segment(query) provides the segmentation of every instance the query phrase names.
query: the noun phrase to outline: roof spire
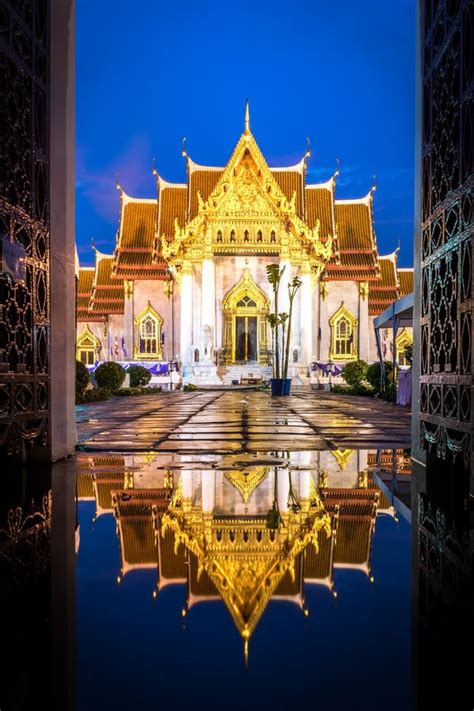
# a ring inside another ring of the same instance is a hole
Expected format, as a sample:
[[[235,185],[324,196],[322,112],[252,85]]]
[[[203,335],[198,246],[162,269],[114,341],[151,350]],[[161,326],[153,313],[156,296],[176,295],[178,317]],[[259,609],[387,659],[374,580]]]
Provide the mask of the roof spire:
[[[189,157],[188,156],[186,148],[186,144],[187,138],[185,137],[183,137],[182,142],[182,156],[185,158]]]
[[[304,160],[308,159],[311,155],[311,151],[310,138],[308,137],[306,137],[307,149],[304,156]]]
[[[248,134],[250,133],[250,117],[249,104],[249,100],[247,97],[246,101],[245,112],[245,133]]]

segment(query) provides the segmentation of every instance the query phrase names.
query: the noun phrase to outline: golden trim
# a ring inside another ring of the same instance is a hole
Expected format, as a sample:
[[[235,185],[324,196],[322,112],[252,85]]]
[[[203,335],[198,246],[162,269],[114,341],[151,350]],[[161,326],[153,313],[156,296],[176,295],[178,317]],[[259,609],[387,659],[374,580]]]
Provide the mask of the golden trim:
[[[91,353],[100,357],[100,353],[102,349],[102,344],[99,338],[95,336],[87,324],[86,324],[77,339],[76,344],[76,359],[82,362],[81,355],[82,352],[87,354]],[[94,363],[85,363],[91,365]]]
[[[148,301],[148,305],[135,317],[134,322],[135,326],[134,349],[134,359],[140,360],[153,359],[162,359],[161,334],[163,319],[161,316],[151,305],[150,301]],[[156,321],[156,337],[152,340],[156,340],[156,350],[152,352],[142,353],[139,348],[140,338],[140,328],[144,320],[150,316]]]
[[[262,364],[266,364],[267,356],[267,327],[266,316],[269,312],[270,306],[270,301],[266,294],[255,282],[250,275],[249,270],[246,268],[242,277],[226,294],[222,303],[224,318],[224,346],[226,350],[226,363],[235,363],[236,357],[236,321],[238,317],[257,318],[257,347],[256,360]],[[245,297],[249,297],[257,306],[237,306]]]
[[[345,469],[347,465],[349,460],[354,453],[355,450],[350,449],[346,449],[342,450],[338,449],[336,450],[331,450],[331,454],[336,460],[341,471]]]
[[[350,361],[357,360],[358,356],[357,345],[357,334],[358,320],[344,305],[343,301],[340,307],[329,320],[331,339],[331,343],[329,356],[330,360],[337,361],[341,361],[345,362]],[[350,340],[351,344],[351,352],[347,354],[337,353],[336,350],[336,332],[338,324],[342,319],[348,320],[350,327],[350,331],[346,340]]]

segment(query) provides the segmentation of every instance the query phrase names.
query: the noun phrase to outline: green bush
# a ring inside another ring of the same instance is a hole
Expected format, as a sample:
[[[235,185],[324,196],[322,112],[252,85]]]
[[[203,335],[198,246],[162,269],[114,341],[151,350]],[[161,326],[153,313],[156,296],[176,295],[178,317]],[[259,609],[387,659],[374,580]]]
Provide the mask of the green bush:
[[[185,392],[192,392],[197,390],[197,386],[191,383],[187,383],[189,384],[184,385],[183,390]]]
[[[76,359],[76,381],[75,386],[76,396],[76,400],[80,399],[83,396],[86,389],[90,382],[89,375],[87,368],[84,363]]]
[[[364,360],[358,360],[351,362],[347,363],[344,367],[341,374],[346,383],[350,386],[354,386],[359,384],[365,379],[368,365]]]
[[[347,395],[352,396],[362,396],[373,397],[375,393],[371,387],[361,383],[354,385],[350,386],[346,386],[336,385],[332,386],[331,391],[337,394]]]
[[[150,395],[158,393],[162,391],[161,385],[158,387],[136,387],[122,388],[116,391],[115,395],[121,396],[125,396]]]
[[[76,404],[85,404],[102,401],[108,400],[112,395],[111,391],[108,388],[100,387],[90,389],[86,390],[81,397],[76,400]]]
[[[117,362],[112,361],[103,363],[95,370],[94,375],[98,388],[106,388],[113,393],[121,387],[125,378],[125,371]]]
[[[143,366],[137,365],[133,365],[128,368],[127,372],[130,377],[130,388],[140,387],[148,385],[151,379],[151,373]]]
[[[380,362],[375,362],[370,365],[367,370],[365,378],[375,391],[375,392],[379,393],[381,390],[380,383],[381,385],[381,371]],[[391,378],[392,368],[392,363],[388,361],[384,361],[385,377],[385,387],[388,386]]]

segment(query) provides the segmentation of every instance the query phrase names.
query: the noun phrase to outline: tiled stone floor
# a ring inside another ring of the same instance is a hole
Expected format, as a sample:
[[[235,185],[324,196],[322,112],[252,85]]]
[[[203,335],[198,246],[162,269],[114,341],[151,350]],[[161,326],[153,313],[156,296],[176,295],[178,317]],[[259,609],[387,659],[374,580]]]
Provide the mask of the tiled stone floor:
[[[374,399],[343,396],[322,392],[299,389],[290,397],[272,398],[266,393],[251,391],[199,391],[191,393],[174,392],[133,398],[115,398],[110,401],[77,407],[78,448],[84,451],[133,452],[148,451],[222,455],[247,453],[339,449],[380,449],[394,447],[408,448],[410,444],[410,413],[405,409]]]

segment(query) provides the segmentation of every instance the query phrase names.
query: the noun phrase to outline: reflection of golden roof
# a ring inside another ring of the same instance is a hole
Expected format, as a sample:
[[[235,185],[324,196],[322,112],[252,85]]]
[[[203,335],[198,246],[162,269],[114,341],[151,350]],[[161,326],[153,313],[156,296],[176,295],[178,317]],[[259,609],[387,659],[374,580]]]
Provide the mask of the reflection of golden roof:
[[[226,471],[225,476],[230,482],[234,486],[239,490],[243,497],[244,503],[248,503],[249,498],[253,492],[264,479],[269,471],[269,467],[265,467],[253,467],[248,471]]]
[[[114,514],[117,522],[121,554],[121,576],[133,569],[155,568],[157,564],[157,554],[155,542],[155,535],[152,514],[152,507],[165,510],[168,504],[166,497],[168,493],[166,489],[122,489],[113,493]]]
[[[225,603],[244,641],[246,652],[248,641],[270,599],[281,583],[286,589],[295,579],[295,564],[298,557],[310,543],[317,549],[319,532],[323,529],[328,536],[330,532],[330,516],[321,510],[282,514],[285,523],[276,530],[267,529],[265,518],[253,517],[214,517],[197,509],[185,512],[180,502],[175,499],[168,513],[162,519],[163,533],[170,529],[175,533],[177,543],[183,543],[196,559],[197,565],[196,576],[190,580],[190,592],[194,595],[198,594],[202,576],[205,572],[208,577],[203,582],[206,591],[211,594],[213,585]],[[291,581],[283,582],[288,572]]]

